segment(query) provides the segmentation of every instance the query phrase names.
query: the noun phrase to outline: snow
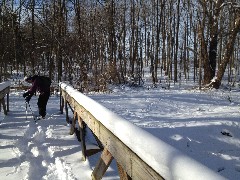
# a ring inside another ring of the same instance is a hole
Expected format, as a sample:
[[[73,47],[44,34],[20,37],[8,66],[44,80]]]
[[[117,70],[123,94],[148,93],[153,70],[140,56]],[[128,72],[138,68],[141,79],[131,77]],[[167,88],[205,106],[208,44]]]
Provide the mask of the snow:
[[[204,176],[210,179],[222,179],[219,177],[215,177],[215,175],[207,169],[191,159],[185,156],[178,151],[174,148],[165,143],[141,128],[138,127],[132,123],[121,118],[98,103],[74,89],[66,84],[61,83],[60,86],[69,94],[80,104],[98,120],[108,129],[138,155],[142,159],[149,164],[166,179],[201,179],[203,170],[205,172]],[[178,163],[174,163],[174,167],[169,167],[169,162],[171,163],[172,159],[172,155]],[[123,133],[124,128],[128,130]],[[190,167],[192,173],[188,172]],[[139,137],[137,138],[128,138],[130,137]],[[187,164],[184,167],[183,164]],[[149,153],[149,149],[151,153]],[[161,154],[158,153],[161,152]]]
[[[191,173],[195,171],[196,164],[204,169],[200,173],[203,177],[208,170],[204,167],[206,166],[218,174],[228,179],[240,179],[240,155],[239,151],[240,143],[240,126],[239,122],[240,118],[240,103],[239,90],[231,90],[233,91],[221,90],[201,91],[182,88],[172,89],[168,90],[159,88],[131,88],[124,86],[113,88],[111,93],[95,93],[87,94],[88,97],[81,95],[70,87],[65,87],[73,96],[77,94],[76,98],[87,106],[94,115],[96,115],[107,128],[111,129],[114,134],[118,136],[140,155],[144,154],[147,155],[144,160],[149,161],[155,168],[159,168],[158,160],[162,164],[166,163],[174,170],[172,179],[179,178],[174,175],[189,175],[189,179],[195,179]],[[81,146],[75,135],[69,135],[70,128],[65,119],[65,114],[60,114],[59,109],[59,95],[51,95],[47,108],[47,119],[40,121],[36,124],[33,122],[32,113],[29,108],[26,110],[25,100],[22,97],[23,91],[11,90],[10,97],[10,111],[5,118],[2,111],[0,118],[4,117],[0,127],[0,169],[1,179],[7,180],[18,179],[27,179],[34,180],[43,179],[54,180],[77,179],[86,180],[91,179],[91,174],[100,156],[101,153],[88,157],[86,161],[82,161]],[[103,179],[119,179],[116,165],[114,161],[107,171]],[[37,96],[34,96],[29,103],[35,115],[37,112]],[[187,167],[192,163],[193,165],[190,171]],[[142,148],[137,148],[132,144],[137,144]],[[134,132],[136,136],[128,138]],[[167,148],[169,152],[162,150]],[[148,153],[146,154],[146,148],[148,148]],[[165,159],[160,159],[160,157],[165,157]],[[144,142],[146,139],[151,141]],[[171,158],[172,161],[166,161]],[[199,162],[204,165],[196,163]]]

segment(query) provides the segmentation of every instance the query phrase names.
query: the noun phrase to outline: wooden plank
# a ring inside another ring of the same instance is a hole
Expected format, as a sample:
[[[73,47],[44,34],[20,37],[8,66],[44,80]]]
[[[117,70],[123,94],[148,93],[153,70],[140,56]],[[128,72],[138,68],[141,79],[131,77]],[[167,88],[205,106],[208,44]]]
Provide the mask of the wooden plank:
[[[164,178],[160,176],[153,170],[152,169],[149,165],[144,162],[135,154],[135,156],[133,156],[132,161],[132,177],[131,175],[132,179],[134,179],[145,180],[146,178],[150,180],[163,180]]]
[[[102,179],[102,178],[105,173],[107,169],[111,163],[113,159],[113,157],[109,151],[105,148],[104,149],[98,162],[92,173],[92,179],[94,180],[98,180]]]

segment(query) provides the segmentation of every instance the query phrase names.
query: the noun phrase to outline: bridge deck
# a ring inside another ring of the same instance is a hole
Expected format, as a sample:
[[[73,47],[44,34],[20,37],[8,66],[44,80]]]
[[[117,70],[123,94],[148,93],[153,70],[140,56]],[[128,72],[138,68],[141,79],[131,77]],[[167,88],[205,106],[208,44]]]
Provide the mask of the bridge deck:
[[[96,156],[84,162],[82,160],[81,146],[75,135],[69,135],[69,129],[70,129],[65,120],[65,114],[60,114],[59,107],[59,97],[52,95],[47,106],[47,115],[45,120],[38,121],[37,125],[33,120],[32,113],[29,108],[26,110],[25,102],[21,93],[10,93],[10,110],[8,114],[0,124],[0,171],[1,179],[7,180],[14,179],[25,179],[26,177],[31,180],[44,179],[59,179],[58,174],[69,179],[91,179],[91,169],[96,163],[98,156]],[[31,108],[35,114],[37,112],[37,96],[33,96],[30,102]],[[106,174],[106,177],[112,176],[112,174]]]

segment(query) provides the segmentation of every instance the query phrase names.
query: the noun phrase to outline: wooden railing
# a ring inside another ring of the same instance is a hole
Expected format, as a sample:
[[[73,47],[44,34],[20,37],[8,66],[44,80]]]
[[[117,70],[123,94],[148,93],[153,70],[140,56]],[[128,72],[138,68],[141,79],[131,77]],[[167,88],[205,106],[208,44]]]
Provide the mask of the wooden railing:
[[[0,110],[1,112],[3,106],[4,113],[6,116],[8,111],[9,113],[9,98],[10,86],[10,82],[2,82],[4,83],[0,83]],[[5,100],[5,95],[6,97],[6,103]]]
[[[83,159],[98,152],[102,150],[101,156],[92,173],[92,179],[101,179],[114,158],[117,163],[120,178],[126,180],[132,179],[141,180],[175,179],[193,179],[195,180],[200,179],[219,180],[226,179],[208,168],[187,156],[149,133],[120,117],[78,91],[64,83],[60,83],[60,110],[63,113],[65,107],[66,121],[72,123],[70,133],[73,134],[77,122],[80,128],[80,136],[82,148]],[[97,141],[99,146],[98,150],[88,149],[87,150],[84,135],[84,128],[85,124],[92,131]],[[69,117],[68,107],[71,107],[73,114],[73,118],[71,121]]]
[[[11,89],[19,90],[23,90],[27,91],[29,88],[30,90],[31,84],[27,83],[24,83],[20,80],[17,81],[15,81],[15,83],[11,85]],[[58,83],[52,82],[51,86],[50,87],[50,91],[51,93],[55,93],[55,91],[58,91]]]

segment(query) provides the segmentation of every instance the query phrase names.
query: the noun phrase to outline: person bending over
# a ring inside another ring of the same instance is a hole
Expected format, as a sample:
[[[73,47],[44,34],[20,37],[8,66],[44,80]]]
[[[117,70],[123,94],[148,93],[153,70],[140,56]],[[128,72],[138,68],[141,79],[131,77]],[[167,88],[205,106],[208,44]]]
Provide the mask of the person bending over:
[[[37,104],[38,106],[39,114],[39,118],[41,118],[45,119],[46,113],[46,109],[47,103],[49,99],[50,95],[50,89],[51,81],[49,77],[35,75],[33,76],[25,77],[24,80],[29,83],[32,83],[32,85],[30,89],[26,92],[23,95],[23,96],[28,104],[31,99],[32,96],[37,92],[39,92],[40,93]]]

